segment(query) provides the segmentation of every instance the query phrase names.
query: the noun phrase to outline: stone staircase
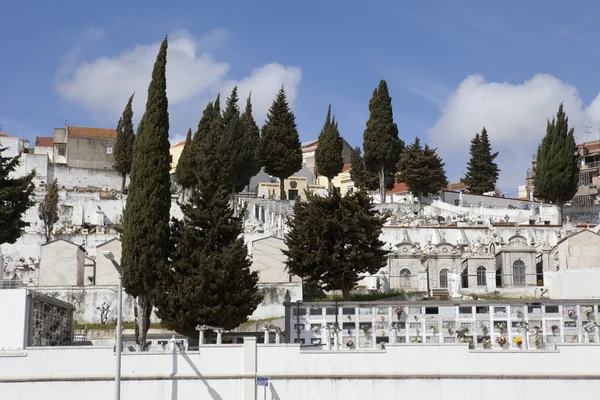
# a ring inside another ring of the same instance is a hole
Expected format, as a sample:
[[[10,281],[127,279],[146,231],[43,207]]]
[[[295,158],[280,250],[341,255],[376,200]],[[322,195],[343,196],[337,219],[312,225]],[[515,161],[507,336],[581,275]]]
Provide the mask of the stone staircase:
[[[448,289],[432,289],[432,295],[436,300],[440,300],[449,299],[449,293]]]

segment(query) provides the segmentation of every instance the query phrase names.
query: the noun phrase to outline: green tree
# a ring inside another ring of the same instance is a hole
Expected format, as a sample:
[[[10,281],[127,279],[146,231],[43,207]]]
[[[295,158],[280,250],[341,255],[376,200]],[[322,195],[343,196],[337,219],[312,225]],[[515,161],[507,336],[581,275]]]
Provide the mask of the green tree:
[[[302,154],[300,141],[295,122],[295,117],[288,104],[283,86],[278,93],[268,113],[266,122],[262,129],[261,152],[261,158],[264,164],[266,173],[279,178],[281,199],[286,199],[284,188],[284,180],[291,176],[296,172],[300,170],[302,166]]]
[[[35,176],[35,170],[26,175],[18,178],[11,178],[9,174],[14,173],[20,162],[20,155],[13,157],[5,157],[1,154],[8,149],[5,147],[0,147],[0,245],[6,243],[13,244],[22,235],[23,229],[30,224],[24,221],[24,213],[35,203],[32,199],[34,188],[33,179]]]
[[[247,99],[245,110],[241,115],[240,120],[244,130],[246,142],[246,150],[248,153],[247,164],[245,168],[238,172],[241,174],[240,181],[244,186],[248,186],[252,177],[259,173],[262,166],[260,160],[260,144],[261,140],[260,136],[260,132],[252,113],[251,95],[249,95]],[[244,189],[238,187],[238,192]]]
[[[391,101],[386,82],[381,80],[377,89],[374,90],[373,95],[369,103],[370,116],[367,122],[363,137],[364,160],[368,169],[377,173],[379,184],[378,188],[381,198],[381,202],[385,203],[386,187],[386,174],[395,174],[396,164],[405,144],[399,139],[397,126],[393,120],[393,113]]]
[[[124,269],[124,286],[127,292],[136,299],[137,327],[137,341],[143,350],[146,348],[146,336],[152,309],[152,301],[156,291],[158,271],[165,269],[170,250],[170,233],[169,222],[171,201],[169,167],[169,125],[168,102],[166,91],[166,70],[168,41],[165,37],[158,53],[149,87],[145,112],[139,124],[134,147],[129,190],[123,224],[122,265]]]
[[[377,173],[370,170],[365,166],[364,157],[361,156],[361,151],[359,147],[356,147],[351,154],[351,164],[350,175],[355,187],[359,190],[373,191],[379,189],[379,179]],[[385,175],[386,189],[389,190],[393,188],[395,182],[394,175],[391,171],[388,170]]]
[[[574,129],[568,127],[568,118],[563,109],[562,102],[555,118],[547,122],[547,129],[546,134],[538,148],[537,155],[537,162],[534,173],[535,196],[545,201],[550,202],[562,208],[565,203],[573,198],[577,191],[577,184],[579,175],[577,150],[574,135]]]
[[[297,202],[294,207],[294,218],[288,221],[289,229],[284,239],[288,249],[282,251],[288,258],[286,262],[288,271],[312,283],[320,282],[324,290],[341,290],[345,300],[350,300],[350,292],[365,273],[376,273],[387,264],[387,251],[383,249],[384,243],[379,239],[386,217],[379,216],[373,208],[372,202],[367,193],[361,191],[341,197],[335,190],[329,197],[322,197],[309,195],[307,201]]]
[[[500,170],[494,160],[498,157],[498,152],[492,153],[491,146],[487,132],[484,126],[480,135],[477,133],[471,142],[470,153],[471,157],[467,165],[467,172],[461,181],[469,186],[469,191],[474,194],[482,194],[488,192],[494,191],[496,186]]]
[[[49,186],[44,199],[39,205],[38,214],[39,219],[43,222],[46,243],[49,242],[55,223],[59,221],[58,210],[58,204],[59,196],[57,179],[55,179]]]
[[[117,126],[117,133],[114,148],[114,169],[122,175],[122,192],[124,192],[127,174],[131,173],[131,169],[133,157],[133,149],[135,138],[133,124],[132,120],[133,116],[132,103],[134,97],[133,93],[129,99]]]
[[[217,148],[201,146],[201,163],[197,171],[198,184],[192,191],[189,202],[181,205],[184,217],[183,222],[175,222],[174,247],[170,267],[165,270],[160,280],[161,289],[157,297],[158,315],[166,326],[188,336],[196,335],[195,328],[200,324],[232,329],[245,322],[262,300],[263,296],[257,289],[258,273],[250,271],[251,262],[243,237],[243,224],[242,217],[235,217],[229,203],[229,194],[226,187],[215,177],[220,175],[220,164],[213,162],[221,156]]]
[[[332,179],[341,172],[344,164],[342,157],[343,141],[339,133],[338,124],[335,120],[335,116],[331,119],[331,105],[329,105],[326,120],[318,139],[318,144],[315,155],[315,160],[318,174],[324,176],[328,179],[330,192],[332,188]]]
[[[175,173],[177,181],[184,190],[189,189],[195,184],[195,159],[194,144],[192,141],[192,132],[190,127],[188,130],[184,147],[178,161]]]
[[[437,193],[449,184],[448,183],[444,169],[444,164],[441,158],[437,154],[436,149],[430,149],[427,144],[423,149],[417,136],[414,142],[405,149],[399,160],[398,167],[400,178],[407,186],[412,193],[421,196],[425,196]]]

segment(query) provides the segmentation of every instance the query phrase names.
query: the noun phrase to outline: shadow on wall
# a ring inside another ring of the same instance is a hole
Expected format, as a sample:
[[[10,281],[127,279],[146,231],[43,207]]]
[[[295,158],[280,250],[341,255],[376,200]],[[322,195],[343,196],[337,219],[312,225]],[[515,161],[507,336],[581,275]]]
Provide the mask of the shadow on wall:
[[[182,351],[178,353],[178,350],[176,347],[173,350],[173,366],[172,373],[170,376],[172,379],[172,387],[171,400],[178,400],[178,380],[177,376],[178,368],[178,354],[179,354],[183,357],[194,372],[200,379],[206,387],[211,399],[216,400],[222,400],[222,398],[215,389],[213,389],[203,377],[192,361],[185,352]]]
[[[274,387],[273,383],[272,382],[269,384],[269,388],[271,393],[271,399],[274,400],[281,400],[281,399],[276,390]]]

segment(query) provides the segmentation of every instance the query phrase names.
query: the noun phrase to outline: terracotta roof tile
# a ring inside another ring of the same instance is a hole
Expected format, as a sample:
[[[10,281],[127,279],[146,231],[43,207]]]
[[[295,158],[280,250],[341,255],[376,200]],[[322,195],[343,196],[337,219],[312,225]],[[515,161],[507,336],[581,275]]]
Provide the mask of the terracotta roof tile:
[[[53,147],[53,137],[36,137],[35,147]]]
[[[407,185],[404,183],[395,183],[393,188],[385,193],[388,194],[395,194],[408,193],[409,191]]]
[[[114,129],[98,128],[77,127],[73,126],[68,126],[68,131],[69,135],[86,137],[103,138],[112,138],[112,139],[116,138],[116,132]]]
[[[348,164],[344,164],[344,165],[341,172],[345,172],[351,169],[351,163],[346,163]]]
[[[16,136],[11,135],[1,132],[0,133],[0,137],[14,137]]]
[[[172,146],[172,147],[176,147],[180,146],[185,145],[186,141],[183,141],[179,142]]]
[[[314,140],[316,141],[302,143],[301,148],[302,149],[304,149],[312,147],[318,144],[318,140]]]

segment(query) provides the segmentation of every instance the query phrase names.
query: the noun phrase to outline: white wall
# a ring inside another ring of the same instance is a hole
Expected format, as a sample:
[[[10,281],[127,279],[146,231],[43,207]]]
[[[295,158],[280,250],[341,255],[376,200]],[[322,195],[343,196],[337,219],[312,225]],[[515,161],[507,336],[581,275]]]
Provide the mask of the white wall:
[[[544,271],[544,287],[548,289],[548,295],[550,298],[573,299],[587,298],[594,299],[600,299],[600,268],[589,268],[587,269],[562,269],[556,272]]]
[[[0,292],[0,350],[5,349],[21,349],[25,347],[26,343],[27,305],[27,291],[20,289],[2,289]]]
[[[110,169],[96,169],[74,168],[61,164],[54,164],[49,167],[49,175],[48,180],[57,179],[60,187],[64,186],[69,189],[76,187],[86,187],[91,186],[105,188],[105,187],[121,191],[122,177],[117,171]],[[126,186],[129,184],[129,177],[127,177]]]
[[[469,351],[466,345],[454,346],[421,345],[417,346],[388,345],[386,350],[328,352],[300,350],[297,345],[258,345],[248,337],[242,345],[203,346],[199,352],[148,353],[144,354],[125,353],[122,358],[122,399],[176,400],[199,399],[244,400],[265,398],[270,400],[299,399],[385,399],[392,398],[481,400],[532,399],[556,400],[593,398],[600,390],[600,365],[596,361],[600,355],[600,345],[561,345],[554,351]],[[89,348],[32,348],[18,352],[0,352],[0,382],[3,398],[59,400],[80,398],[83,392],[87,400],[103,400],[113,392],[115,360],[112,349]],[[255,376],[269,377],[269,385],[263,398],[263,388],[255,386]]]
[[[0,148],[7,148],[2,154],[3,157],[12,158],[19,154],[23,149],[22,143],[18,137],[10,136],[0,136]]]
[[[39,285],[44,286],[83,285],[83,270],[84,266],[82,257],[83,252],[77,245],[61,240],[48,243],[42,246],[40,263],[39,268]]]
[[[105,257],[102,253],[108,251],[112,253],[116,262],[120,265],[121,261],[121,241],[117,239],[103,244],[97,247],[96,266],[96,278],[95,285],[118,285],[119,275],[111,261]]]
[[[302,282],[295,282],[293,283],[259,283],[258,288],[264,295],[263,301],[258,306],[254,312],[250,317],[251,320],[255,320],[280,317],[285,316],[285,307],[283,306],[285,295],[289,291],[292,302],[303,299],[302,294]]]

